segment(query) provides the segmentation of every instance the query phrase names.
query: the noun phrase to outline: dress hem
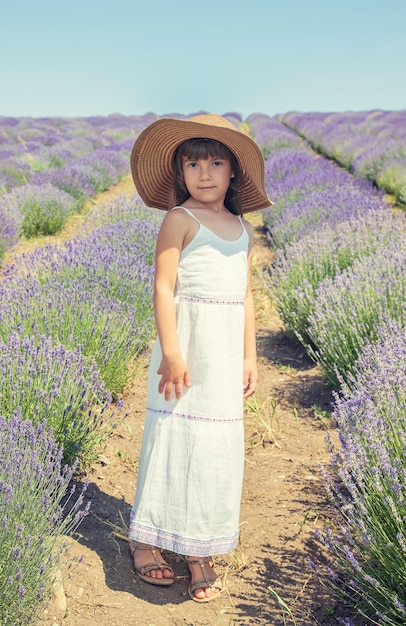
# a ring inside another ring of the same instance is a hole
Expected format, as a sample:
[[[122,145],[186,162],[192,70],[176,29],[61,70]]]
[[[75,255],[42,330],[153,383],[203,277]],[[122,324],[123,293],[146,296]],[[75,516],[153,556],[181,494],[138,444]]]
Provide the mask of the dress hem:
[[[132,521],[130,522],[129,537],[132,540],[151,545],[161,549],[165,549],[175,553],[187,556],[198,556],[205,557],[215,555],[226,554],[232,551],[237,545],[239,536],[238,532],[234,535],[230,537],[224,537],[206,540],[198,540],[179,536],[174,533],[168,532],[158,529],[146,527]]]

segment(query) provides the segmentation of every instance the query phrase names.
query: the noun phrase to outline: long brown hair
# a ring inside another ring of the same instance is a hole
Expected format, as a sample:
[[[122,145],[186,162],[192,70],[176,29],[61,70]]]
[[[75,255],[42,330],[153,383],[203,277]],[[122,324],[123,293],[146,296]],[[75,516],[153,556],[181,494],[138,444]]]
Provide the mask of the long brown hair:
[[[177,149],[174,155],[173,164],[174,175],[173,186],[173,194],[171,199],[172,205],[180,205],[191,196],[185,184],[183,174],[183,155],[189,159],[194,160],[213,158],[228,159],[234,176],[231,180],[224,201],[226,208],[232,213],[236,215],[242,215],[242,211],[239,193],[243,179],[241,169],[235,156],[225,145],[220,142],[214,140],[201,138],[195,138],[183,142]]]

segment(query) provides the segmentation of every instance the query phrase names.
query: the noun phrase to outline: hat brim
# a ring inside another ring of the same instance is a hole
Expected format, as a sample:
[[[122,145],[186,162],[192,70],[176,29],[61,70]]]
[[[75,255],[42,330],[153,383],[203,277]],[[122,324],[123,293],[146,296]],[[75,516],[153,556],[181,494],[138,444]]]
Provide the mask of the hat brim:
[[[165,210],[169,210],[172,195],[173,179],[173,159],[175,151],[185,140],[196,138],[206,138],[221,142],[234,154],[240,166],[243,177],[243,183],[240,195],[241,205],[243,213],[263,209],[272,205],[264,188],[264,158],[260,149],[253,139],[239,130],[219,116],[208,116],[206,117],[222,120],[227,126],[211,124],[173,118],[161,118],[154,122],[141,132],[134,145],[131,156],[131,170],[136,189],[147,206]]]

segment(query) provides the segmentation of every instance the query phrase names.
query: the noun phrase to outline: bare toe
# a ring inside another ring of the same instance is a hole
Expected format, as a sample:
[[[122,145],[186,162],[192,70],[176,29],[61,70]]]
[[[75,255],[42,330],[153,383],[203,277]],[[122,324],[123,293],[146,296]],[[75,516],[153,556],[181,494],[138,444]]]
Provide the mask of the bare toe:
[[[156,584],[171,584],[174,580],[174,574],[171,568],[163,559],[159,549],[149,545],[135,542],[130,542],[130,549],[133,559],[135,571],[142,580]]]
[[[222,588],[221,582],[210,563],[210,559],[206,557],[200,558],[188,557],[187,561],[191,575],[191,581],[189,587],[189,594],[191,598],[199,602],[204,602],[215,598],[220,592]]]

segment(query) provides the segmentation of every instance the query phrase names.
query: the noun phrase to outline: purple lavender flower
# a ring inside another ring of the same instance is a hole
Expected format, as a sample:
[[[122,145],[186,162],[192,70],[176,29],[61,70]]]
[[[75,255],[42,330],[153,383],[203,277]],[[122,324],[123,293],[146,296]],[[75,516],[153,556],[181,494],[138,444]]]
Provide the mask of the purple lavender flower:
[[[334,536],[325,534],[324,542],[339,560],[341,569],[352,577],[360,591],[357,604],[364,614],[375,620],[380,613],[385,619],[385,623],[399,624],[404,621],[406,600],[405,573],[404,566],[406,539],[405,527],[406,511],[406,433],[404,415],[406,400],[406,332],[398,323],[388,317],[378,330],[375,341],[366,343],[347,382],[343,383],[340,396],[336,395],[334,416],[340,432],[341,448],[332,458],[335,474],[326,477],[329,490],[333,493],[339,506],[335,509],[342,521],[341,533]],[[341,590],[345,589],[341,580]]]
[[[43,598],[48,596],[60,558],[65,551],[63,543],[56,540],[60,536],[72,533],[88,508],[77,501],[71,500],[68,505],[63,503],[68,486],[73,477],[74,469],[61,465],[62,454],[51,431],[43,424],[35,426],[29,420],[23,421],[17,412],[8,419],[0,415],[0,483],[8,484],[11,488],[0,490],[0,508],[7,520],[2,526],[1,548],[3,554],[8,554],[10,558],[4,558],[1,565],[0,592],[0,624],[32,623]],[[51,494],[44,508],[41,503],[44,492]],[[63,514],[56,523],[55,510],[61,510]]]

